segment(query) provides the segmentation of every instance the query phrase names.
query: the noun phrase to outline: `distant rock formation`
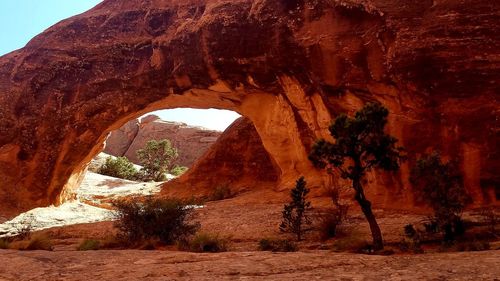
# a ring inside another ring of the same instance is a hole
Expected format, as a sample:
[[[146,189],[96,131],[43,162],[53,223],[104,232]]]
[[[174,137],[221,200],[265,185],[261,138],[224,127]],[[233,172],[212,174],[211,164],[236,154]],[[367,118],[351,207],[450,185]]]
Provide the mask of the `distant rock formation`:
[[[208,150],[210,146],[216,142],[221,132],[207,129],[202,127],[190,126],[184,123],[164,121],[155,115],[148,115],[140,119],[135,119],[128,122],[119,129],[112,132],[106,141],[104,152],[116,156],[125,156],[131,161],[136,164],[140,164],[137,154],[137,150],[144,148],[146,144],[149,140],[157,140],[168,139],[178,151],[179,157],[173,164],[190,167]]]

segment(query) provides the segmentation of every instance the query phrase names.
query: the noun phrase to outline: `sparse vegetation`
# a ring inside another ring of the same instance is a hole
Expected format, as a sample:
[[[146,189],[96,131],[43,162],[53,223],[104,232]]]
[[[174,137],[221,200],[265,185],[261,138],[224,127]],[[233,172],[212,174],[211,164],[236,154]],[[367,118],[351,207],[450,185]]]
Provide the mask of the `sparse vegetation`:
[[[352,233],[351,234],[334,240],[332,248],[333,251],[340,252],[356,252],[354,253],[369,252],[370,250],[370,246],[368,242],[364,239],[360,237],[356,234]]]
[[[185,239],[189,236],[194,234],[199,228],[199,224],[192,221],[194,215],[193,208],[189,207],[187,203],[176,199],[158,199],[149,197],[142,201],[135,199],[128,201],[117,201],[113,204],[117,210],[117,220],[115,225],[120,232],[120,236],[124,241],[128,241],[134,243],[150,239],[157,239],[161,242],[167,244],[171,244],[178,240]]]
[[[176,165],[175,167],[170,170],[170,174],[171,174],[175,176],[180,176],[185,173],[188,169],[188,167],[182,166],[180,166]]]
[[[342,203],[340,198],[342,189],[338,187],[335,187],[328,190],[328,194],[332,201],[334,208],[330,209],[325,213],[319,215],[319,228],[321,239],[326,240],[335,237],[337,233],[338,228],[347,220],[347,216],[349,207],[347,204]]]
[[[166,179],[165,174],[173,169],[172,162],[178,157],[178,153],[176,148],[172,147],[170,140],[164,139],[159,141],[157,140],[151,140],[147,142],[145,147],[137,151],[137,155],[143,168],[141,170],[141,176],[143,180],[148,181],[163,181]]]
[[[304,231],[303,224],[311,224],[311,221],[307,213],[311,210],[311,203],[307,201],[306,197],[310,190],[306,186],[306,182],[303,176],[297,180],[295,188],[292,189],[290,193],[291,199],[290,203],[284,205],[284,209],[282,213],[283,218],[279,228],[283,232],[288,232],[292,233],[296,235],[298,241],[302,240],[302,235]]]
[[[181,246],[182,249],[186,249],[190,251],[197,252],[213,252],[211,253],[219,252],[223,252],[227,251],[227,245],[228,243],[226,239],[222,238],[217,234],[203,233],[197,233],[193,238],[188,241],[186,246]]]
[[[134,166],[132,162],[131,162],[125,157],[116,157],[118,158],[111,157],[107,157],[105,163],[99,168],[98,173],[100,174],[122,179],[133,180],[138,180],[139,174],[137,170]]]
[[[294,242],[287,239],[264,238],[259,241],[259,249],[262,251],[283,252],[294,252],[298,250],[298,247]]]
[[[417,161],[416,166],[412,169],[410,179],[413,187],[417,202],[426,204],[432,208],[434,212],[434,218],[437,229],[445,234],[443,238],[445,242],[452,241],[458,236],[465,232],[465,225],[461,219],[461,215],[464,208],[469,203],[470,199],[463,184],[463,181],[455,162],[442,163],[439,153],[435,152],[429,155],[426,155]]]
[[[217,201],[227,199],[233,197],[233,194],[230,188],[227,184],[223,184],[225,185],[220,185],[216,187],[213,191],[208,197],[208,201]]]
[[[36,235],[32,235],[30,239],[27,241],[16,241],[19,243],[12,243],[10,244],[19,250],[39,250],[52,251],[53,249],[53,245],[51,240],[49,236],[42,234],[38,234]]]
[[[352,181],[352,187],[355,192],[355,198],[367,220],[372,234],[374,251],[383,249],[383,241],[380,228],[372,211],[371,202],[365,197],[362,181],[368,171],[374,168],[379,168],[388,171],[398,170],[400,161],[404,159],[402,154],[403,148],[396,146],[397,139],[385,133],[384,129],[387,122],[388,110],[379,103],[368,103],[351,118],[344,114],[337,117],[329,128],[331,135],[335,139],[334,143],[322,140],[317,141],[308,157],[316,167],[323,169],[333,175],[338,172],[341,178]]]
[[[414,228],[415,227],[411,224],[407,224],[404,228],[404,237],[401,242],[400,245],[400,249],[404,252],[423,253],[423,250],[421,246],[421,242],[422,238],[420,232]]]
[[[78,251],[99,250],[100,248],[100,241],[93,239],[85,239],[77,248]]]

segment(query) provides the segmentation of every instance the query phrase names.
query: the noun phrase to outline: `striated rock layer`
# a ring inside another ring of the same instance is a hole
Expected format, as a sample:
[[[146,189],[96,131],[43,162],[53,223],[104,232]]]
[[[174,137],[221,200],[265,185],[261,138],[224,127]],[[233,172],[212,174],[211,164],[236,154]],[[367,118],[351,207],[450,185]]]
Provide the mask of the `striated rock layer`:
[[[187,125],[183,123],[165,121],[154,115],[148,115],[140,120],[136,119],[129,121],[119,129],[112,132],[106,140],[104,152],[116,156],[125,156],[131,161],[136,164],[140,164],[137,154],[138,150],[144,148],[146,144],[149,140],[157,140],[168,139],[178,151],[179,156],[172,164],[189,167],[209,149],[211,145],[215,143],[221,132],[210,130],[204,128]]]
[[[411,206],[407,171],[417,155],[435,148],[461,161],[466,183],[477,204],[492,202],[499,196],[499,105],[500,57],[498,53],[500,8],[495,1],[471,0],[400,1],[396,0],[106,0],[91,10],[58,23],[30,41],[26,47],[0,58],[0,199],[5,206],[21,209],[53,203],[63,200],[67,190],[77,187],[86,164],[99,151],[107,133],[152,110],[181,107],[230,109],[250,119],[278,171],[277,187],[290,187],[299,175],[305,175],[311,186],[321,186],[330,180],[307,161],[308,151],[315,138],[328,137],[327,127],[331,119],[340,112],[352,112],[368,101],[380,101],[391,110],[389,131],[398,137],[409,153],[409,160],[396,175],[370,176],[366,186],[377,207],[396,207]],[[216,171],[208,177],[218,178]]]

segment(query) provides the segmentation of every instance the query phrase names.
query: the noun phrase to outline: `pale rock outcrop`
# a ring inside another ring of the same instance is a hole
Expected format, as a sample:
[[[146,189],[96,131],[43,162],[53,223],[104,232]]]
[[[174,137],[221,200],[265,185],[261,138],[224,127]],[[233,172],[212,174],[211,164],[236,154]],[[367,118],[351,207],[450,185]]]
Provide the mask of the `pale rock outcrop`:
[[[211,145],[215,143],[221,132],[206,129],[201,127],[191,126],[184,123],[165,121],[154,115],[148,115],[140,119],[135,119],[128,122],[119,129],[112,132],[106,141],[104,152],[116,156],[124,156],[137,165],[141,163],[137,156],[137,151],[145,147],[146,143],[150,140],[157,140],[168,139],[177,150],[179,157],[172,163],[175,165],[190,167],[208,150]]]

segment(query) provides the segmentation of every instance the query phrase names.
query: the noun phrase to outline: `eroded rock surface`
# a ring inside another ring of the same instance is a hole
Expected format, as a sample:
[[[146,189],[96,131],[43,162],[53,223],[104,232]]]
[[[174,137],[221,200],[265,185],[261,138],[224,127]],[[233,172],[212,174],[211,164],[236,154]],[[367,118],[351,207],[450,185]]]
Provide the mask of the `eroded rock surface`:
[[[234,193],[253,187],[260,186],[267,183],[275,183],[279,178],[279,169],[273,162],[269,154],[264,147],[254,126],[249,119],[243,117],[236,120],[220,137],[217,141],[199,160],[194,166],[179,178],[173,180],[165,183],[164,188],[169,193],[172,188],[180,190],[179,192],[185,196],[187,191],[198,196],[209,196],[217,188],[225,187],[230,189]]]
[[[136,251],[132,250],[112,251],[87,251],[83,252],[71,251],[56,252],[0,250],[0,262],[5,265],[0,271],[0,278],[7,280],[123,280],[233,280],[237,279],[254,280],[434,280],[495,280],[500,272],[497,265],[500,257],[499,251],[471,252],[400,256],[386,256],[334,253],[327,251],[284,253],[258,252],[233,252],[208,254],[162,251]]]
[[[407,149],[409,158],[399,174],[368,177],[367,189],[376,206],[409,207],[412,201],[408,180],[408,171],[418,155],[432,149],[440,149],[446,156],[459,158],[466,183],[477,204],[492,202],[499,197],[500,170],[499,95],[500,57],[498,53],[500,8],[495,1],[473,0],[400,1],[396,0],[299,0],[184,0],[160,1],[133,0],[127,1],[105,0],[92,10],[58,23],[30,41],[27,47],[0,57],[0,197],[4,208],[25,209],[57,202],[79,185],[86,164],[99,151],[107,133],[152,110],[180,107],[229,109],[240,113],[252,121],[264,147],[279,170],[278,187],[290,187],[299,175],[305,175],[312,187],[323,186],[329,179],[311,166],[307,159],[308,150],[315,139],[328,136],[327,127],[332,118],[341,112],[353,112],[368,101],[380,101],[391,110],[389,129]],[[218,178],[218,171],[206,177]]]
[[[137,154],[138,150],[144,148],[149,140],[157,140],[168,139],[178,151],[179,157],[172,163],[175,165],[190,167],[208,150],[210,146],[216,142],[221,132],[193,126],[189,126],[183,123],[165,121],[154,115],[149,115],[139,120],[135,119],[128,122],[119,129],[112,132],[106,141],[104,152],[116,156],[125,156],[131,161],[136,164],[140,164]]]

